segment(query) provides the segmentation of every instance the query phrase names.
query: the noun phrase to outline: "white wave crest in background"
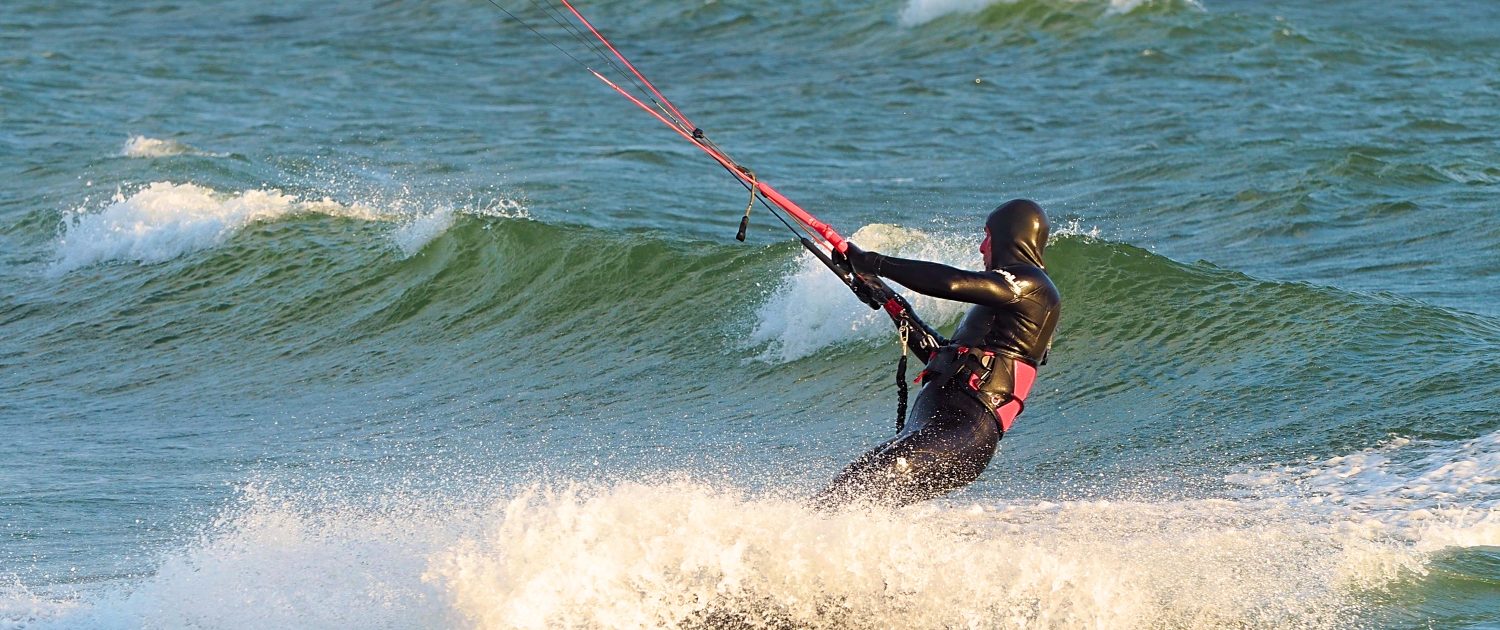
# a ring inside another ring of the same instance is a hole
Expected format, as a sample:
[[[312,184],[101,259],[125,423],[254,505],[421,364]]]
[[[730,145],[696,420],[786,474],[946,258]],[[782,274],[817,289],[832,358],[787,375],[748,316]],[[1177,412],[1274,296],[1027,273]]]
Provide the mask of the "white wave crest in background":
[[[906,26],[917,26],[946,15],[955,14],[971,14],[978,13],[991,6],[1002,4],[1016,4],[1021,0],[909,0],[900,14],[900,23]],[[1178,4],[1195,9],[1203,9],[1199,0],[1107,0],[1108,5],[1105,10],[1106,14],[1125,14],[1144,6],[1152,6],[1162,3]],[[1071,4],[1102,3],[1106,0],[1054,0]]]
[[[138,135],[129,138],[121,151],[121,156],[136,158],[154,158],[181,155],[211,155],[189,145],[173,140],[166,140]]]
[[[128,195],[118,191],[101,210],[76,209],[65,217],[52,272],[64,273],[93,264],[111,262],[160,263],[193,252],[217,247],[251,225],[287,217],[310,214],[395,223],[389,237],[404,256],[411,257],[452,226],[457,209],[446,205],[433,207],[400,199],[377,203],[341,203],[328,198],[306,199],[274,189],[226,193],[193,183],[154,182]],[[517,202],[502,200],[485,209],[461,211],[470,214],[511,218],[526,218],[526,209]]]
[[[227,195],[199,185],[155,181],[130,196],[117,192],[110,203],[98,212],[77,211],[65,220],[64,233],[58,242],[58,257],[53,268],[61,273],[104,261],[155,263],[169,260],[186,253],[214,247],[245,227],[255,223],[301,213],[317,213],[358,218],[373,218],[372,210],[357,205],[346,206],[328,199],[305,201],[277,190],[251,190]]]

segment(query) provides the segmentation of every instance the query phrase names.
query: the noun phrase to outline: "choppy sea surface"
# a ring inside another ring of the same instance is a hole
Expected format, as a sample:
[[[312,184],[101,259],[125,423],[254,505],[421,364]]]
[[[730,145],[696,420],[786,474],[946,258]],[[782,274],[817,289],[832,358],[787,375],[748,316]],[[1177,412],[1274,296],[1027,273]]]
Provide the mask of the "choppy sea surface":
[[[799,501],[893,429],[895,341],[884,318],[860,306],[765,213],[754,215],[747,244],[732,239],[746,195],[720,168],[486,1],[165,2],[6,0],[0,21],[0,628],[891,628],[1483,628],[1500,626],[1500,319],[1500,4],[1485,1],[981,0],[586,2],[580,5],[699,126],[760,176],[868,249],[973,268],[983,214],[1009,197],[1038,199],[1058,226],[1046,263],[1065,300],[1056,346],[1024,414],[981,479],[961,493],[893,513],[816,514]],[[531,2],[496,0],[585,62],[595,58]],[[911,296],[927,320],[951,328],[964,305]]]

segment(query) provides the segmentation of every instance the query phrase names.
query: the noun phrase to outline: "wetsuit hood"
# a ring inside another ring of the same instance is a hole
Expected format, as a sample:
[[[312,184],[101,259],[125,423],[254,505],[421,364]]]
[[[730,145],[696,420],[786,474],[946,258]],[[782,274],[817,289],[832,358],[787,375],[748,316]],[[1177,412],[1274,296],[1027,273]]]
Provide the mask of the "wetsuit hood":
[[[986,219],[985,226],[989,233],[991,251],[989,265],[991,269],[1010,264],[1025,263],[1044,268],[1042,257],[1050,229],[1045,213],[1039,205],[1032,201],[1024,199],[1015,199],[1000,205]]]

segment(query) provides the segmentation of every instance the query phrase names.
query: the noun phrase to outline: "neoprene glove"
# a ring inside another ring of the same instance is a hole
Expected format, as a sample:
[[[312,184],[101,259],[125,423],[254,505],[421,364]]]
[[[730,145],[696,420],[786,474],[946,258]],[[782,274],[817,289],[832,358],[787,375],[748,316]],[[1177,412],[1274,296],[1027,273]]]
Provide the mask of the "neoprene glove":
[[[850,242],[845,254],[855,272],[874,275],[879,275],[880,264],[884,257],[880,254],[863,250]]]

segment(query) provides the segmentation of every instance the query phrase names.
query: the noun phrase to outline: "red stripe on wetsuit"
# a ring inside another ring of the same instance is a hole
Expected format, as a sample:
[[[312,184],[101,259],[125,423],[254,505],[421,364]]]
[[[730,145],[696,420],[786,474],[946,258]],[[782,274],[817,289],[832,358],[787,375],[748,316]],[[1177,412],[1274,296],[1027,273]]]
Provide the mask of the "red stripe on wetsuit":
[[[1029,364],[1012,359],[1013,364],[1014,382],[1012,393],[1012,398],[995,409],[995,413],[1000,423],[1002,431],[1008,431],[1016,418],[1022,411],[1025,400],[1034,384],[1037,370]]]

